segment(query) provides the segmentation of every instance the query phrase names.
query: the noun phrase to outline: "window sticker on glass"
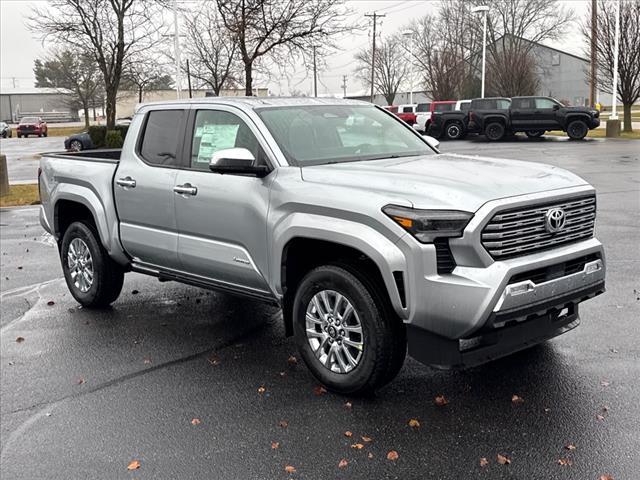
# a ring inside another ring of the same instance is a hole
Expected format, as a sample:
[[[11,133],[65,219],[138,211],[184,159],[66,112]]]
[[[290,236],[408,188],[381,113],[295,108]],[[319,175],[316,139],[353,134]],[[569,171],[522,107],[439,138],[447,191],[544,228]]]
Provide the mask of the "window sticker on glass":
[[[235,147],[237,134],[239,126],[238,124],[227,125],[213,124],[207,124],[202,127],[200,142],[197,159],[198,162],[208,163],[215,152],[224,149]],[[196,137],[198,132],[196,129]]]

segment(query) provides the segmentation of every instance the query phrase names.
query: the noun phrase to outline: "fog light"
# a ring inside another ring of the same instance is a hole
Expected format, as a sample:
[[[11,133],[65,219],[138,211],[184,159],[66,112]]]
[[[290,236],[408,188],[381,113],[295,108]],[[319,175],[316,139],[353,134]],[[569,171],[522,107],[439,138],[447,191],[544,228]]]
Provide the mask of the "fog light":
[[[526,293],[534,289],[533,285],[531,281],[522,282],[517,284],[507,286],[507,294],[510,296],[515,296]]]
[[[585,273],[587,274],[591,274],[601,270],[602,268],[602,262],[599,260],[596,261],[585,265]]]

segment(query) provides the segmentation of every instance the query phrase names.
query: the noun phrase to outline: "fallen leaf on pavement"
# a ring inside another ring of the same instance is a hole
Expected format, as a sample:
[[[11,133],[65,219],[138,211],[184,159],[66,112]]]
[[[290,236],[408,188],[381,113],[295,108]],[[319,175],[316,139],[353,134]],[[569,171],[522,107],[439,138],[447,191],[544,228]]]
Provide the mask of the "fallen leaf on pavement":
[[[558,464],[564,466],[570,466],[572,465],[572,461],[570,459],[562,458],[557,460]]]
[[[365,446],[361,443],[351,444],[351,448],[360,450],[361,449]]]
[[[366,443],[368,443],[372,441],[372,438],[365,436],[361,436],[361,439]]]
[[[614,478],[612,476],[608,475],[601,475],[599,478],[599,480],[614,480]]]
[[[565,447],[566,449],[571,451],[576,450],[576,446],[572,444],[567,444]]]
[[[279,442],[272,442],[271,444],[271,448],[274,449],[278,449],[279,447]]]
[[[295,365],[298,362],[296,357],[292,355],[288,358],[287,362],[291,365]]]
[[[279,374],[281,377],[285,377],[286,376],[286,372],[285,371],[281,371],[280,373],[279,371]]]
[[[320,396],[324,395],[327,391],[323,386],[316,386],[313,390],[313,394],[316,396]]]
[[[547,413],[551,411],[551,409],[549,408],[544,408],[544,412]]]
[[[413,428],[418,428],[421,426],[420,422],[416,419],[411,419],[408,421],[408,425]]]
[[[597,416],[596,414],[596,419],[600,421],[602,421],[606,418],[605,417],[599,414]]]
[[[348,401],[346,403],[345,401],[345,405],[344,403],[345,408],[350,409],[352,408],[352,403]]]
[[[372,453],[370,453],[372,452],[368,453],[368,457],[369,459],[373,459],[373,457],[374,457]]]
[[[434,401],[437,406],[443,406],[448,404],[450,402],[443,396],[445,395],[439,395],[441,396],[436,396]]]
[[[264,386],[260,386],[257,390],[259,394],[264,394],[266,392],[266,388]]]
[[[606,406],[606,405],[602,407],[602,411],[604,412],[608,412],[609,410],[609,406]]]
[[[348,463],[349,462],[345,459],[341,459],[338,465],[338,468],[343,468],[347,467]]]
[[[600,382],[601,386],[602,386],[606,387],[610,385],[610,382],[605,380],[604,380]]]
[[[517,404],[525,403],[523,398],[519,396],[514,394],[511,399],[512,403]]]
[[[55,303],[54,301],[48,301],[47,304],[48,306],[52,306],[56,304]]]
[[[399,457],[398,452],[394,450],[387,452],[387,459],[390,461],[396,461]]]
[[[352,437],[353,433],[350,431],[345,431],[344,434],[344,436],[348,437]]]
[[[281,420],[278,425],[282,428],[287,428],[288,426],[288,422],[285,420]]]
[[[139,469],[141,465],[139,461],[138,460],[134,460],[130,462],[127,467],[128,470],[135,470]]]
[[[18,343],[21,343],[25,341],[24,337],[18,336],[15,341]]]
[[[497,462],[502,465],[507,465],[511,463],[511,461],[508,457],[498,454],[497,457]]]
[[[290,465],[286,465],[285,468],[285,472],[290,473],[295,473],[296,471],[295,467],[294,467]]]
[[[208,362],[213,365],[216,366],[220,364],[220,361],[218,357],[214,355],[207,358]]]
[[[481,467],[485,467],[485,466],[489,465],[489,461],[485,457],[481,457],[483,458],[480,458],[480,465]]]
[[[146,357],[145,359],[144,357],[143,363],[146,364],[150,364],[152,363],[150,358]]]
[[[201,422],[201,420],[197,418],[193,418],[191,422],[192,425],[199,425]]]
[[[79,385],[83,384],[85,383],[85,379],[83,378],[79,378],[76,383]]]

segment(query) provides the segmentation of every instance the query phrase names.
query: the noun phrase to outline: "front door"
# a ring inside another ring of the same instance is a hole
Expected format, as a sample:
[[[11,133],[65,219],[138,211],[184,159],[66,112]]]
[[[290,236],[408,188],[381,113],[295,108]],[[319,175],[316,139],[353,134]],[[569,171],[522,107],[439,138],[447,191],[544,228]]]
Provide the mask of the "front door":
[[[114,179],[115,200],[120,223],[120,235],[123,246],[135,262],[173,269],[179,267],[177,253],[178,236],[175,212],[175,196],[173,189],[176,183],[177,169],[182,159],[180,154],[188,110],[178,109],[152,110],[142,118],[136,116],[130,128],[135,132],[137,122],[141,123],[141,136],[135,148],[122,149],[132,157],[122,158]]]
[[[189,168],[177,172],[175,200],[177,224],[179,232],[178,255],[182,270],[233,287],[242,287],[263,295],[269,291],[266,280],[268,267],[266,225],[270,186],[274,174],[268,175],[264,178],[214,173],[209,170],[209,162],[214,152],[229,148],[247,148],[254,156],[256,162],[269,163],[257,137],[257,131],[250,120],[241,112],[229,107],[220,106],[215,109],[193,109],[186,137],[191,143],[191,148],[185,148],[189,157]]]
[[[542,97],[535,100],[537,116],[546,130],[558,129],[562,128],[558,120],[557,110],[562,106],[550,98]]]

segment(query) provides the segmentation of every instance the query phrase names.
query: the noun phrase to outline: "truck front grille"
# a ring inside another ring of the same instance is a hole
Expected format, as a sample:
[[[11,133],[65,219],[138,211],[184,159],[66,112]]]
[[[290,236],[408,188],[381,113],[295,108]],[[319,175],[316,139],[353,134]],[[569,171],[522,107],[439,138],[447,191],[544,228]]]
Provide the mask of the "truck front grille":
[[[482,232],[482,243],[484,247],[494,259],[503,259],[532,253],[552,248],[559,245],[578,241],[593,236],[596,213],[596,199],[594,195],[556,202],[510,209],[498,212],[485,227]],[[565,214],[565,225],[558,231],[552,234],[547,230],[546,215],[549,210],[556,208],[562,209]]]

